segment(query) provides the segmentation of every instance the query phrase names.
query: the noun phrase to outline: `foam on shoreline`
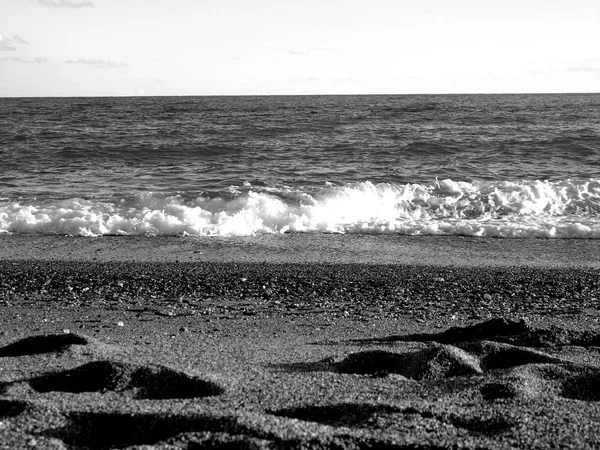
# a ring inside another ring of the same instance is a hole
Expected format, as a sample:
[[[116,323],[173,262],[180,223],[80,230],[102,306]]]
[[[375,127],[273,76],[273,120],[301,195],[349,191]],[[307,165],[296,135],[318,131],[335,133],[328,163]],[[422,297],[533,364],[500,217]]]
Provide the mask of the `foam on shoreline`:
[[[58,233],[83,236],[118,235],[250,236],[259,233],[275,234],[289,232],[365,234],[381,234],[523,238],[600,238],[600,180],[593,179],[551,181],[543,180],[468,182],[445,179],[429,184],[405,184],[361,182],[338,186],[328,183],[317,189],[282,187],[253,187],[249,184],[210,194],[182,193],[178,195],[150,193],[122,195],[112,198],[24,198],[17,201],[0,200],[0,232],[39,234]]]

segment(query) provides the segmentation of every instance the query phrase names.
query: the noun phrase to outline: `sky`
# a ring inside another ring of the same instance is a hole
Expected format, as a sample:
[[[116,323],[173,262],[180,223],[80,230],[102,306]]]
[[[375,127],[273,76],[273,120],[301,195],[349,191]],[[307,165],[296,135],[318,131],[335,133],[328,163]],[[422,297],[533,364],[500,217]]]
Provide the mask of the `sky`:
[[[345,94],[521,93],[554,92],[600,92],[600,0],[0,0],[0,96],[258,95]]]

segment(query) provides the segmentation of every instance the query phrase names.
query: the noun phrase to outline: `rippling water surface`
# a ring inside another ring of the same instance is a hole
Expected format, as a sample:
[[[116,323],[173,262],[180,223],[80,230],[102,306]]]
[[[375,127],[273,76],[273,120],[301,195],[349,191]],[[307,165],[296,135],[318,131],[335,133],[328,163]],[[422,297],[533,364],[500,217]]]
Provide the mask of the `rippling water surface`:
[[[451,96],[174,97],[129,98],[0,99],[0,231],[17,233],[249,235],[260,233],[309,232],[429,234],[517,237],[577,237],[600,238],[600,95],[463,95]]]

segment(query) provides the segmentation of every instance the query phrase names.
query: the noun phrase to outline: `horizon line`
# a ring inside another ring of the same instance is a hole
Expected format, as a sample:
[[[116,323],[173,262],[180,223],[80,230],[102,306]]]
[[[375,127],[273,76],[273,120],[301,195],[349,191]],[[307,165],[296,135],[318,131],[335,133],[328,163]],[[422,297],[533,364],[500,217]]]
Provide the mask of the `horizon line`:
[[[585,91],[573,91],[561,92],[549,91],[547,92],[475,92],[453,93],[348,93],[333,93],[329,94],[325,93],[311,94],[209,94],[172,94],[168,95],[164,94],[152,95],[55,95],[37,96],[39,95],[24,96],[0,95],[0,99],[38,99],[45,98],[49,99],[64,98],[140,98],[183,97],[311,97],[370,96],[465,96],[472,95],[483,96],[487,95],[491,96],[514,95],[599,95],[600,91],[593,92]]]

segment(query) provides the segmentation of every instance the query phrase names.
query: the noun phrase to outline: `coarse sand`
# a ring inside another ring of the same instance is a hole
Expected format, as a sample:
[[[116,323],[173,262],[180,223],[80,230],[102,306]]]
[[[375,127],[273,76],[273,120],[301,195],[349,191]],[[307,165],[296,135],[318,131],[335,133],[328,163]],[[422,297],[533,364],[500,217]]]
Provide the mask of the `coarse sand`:
[[[600,448],[600,252],[596,241],[384,237],[379,241],[367,236],[283,236],[252,239],[128,237],[89,238],[1,235],[0,258],[0,447],[12,449],[311,449]]]

